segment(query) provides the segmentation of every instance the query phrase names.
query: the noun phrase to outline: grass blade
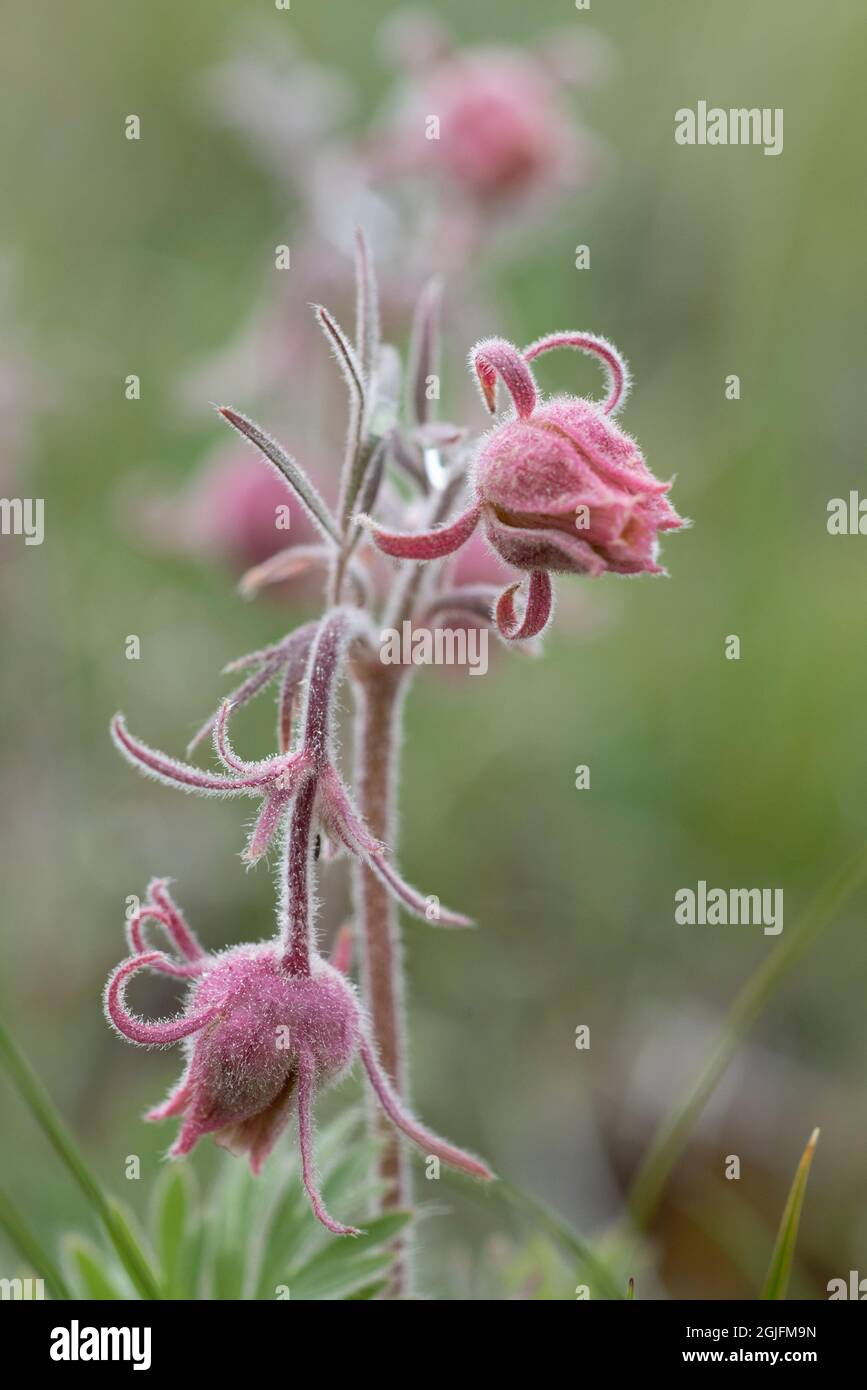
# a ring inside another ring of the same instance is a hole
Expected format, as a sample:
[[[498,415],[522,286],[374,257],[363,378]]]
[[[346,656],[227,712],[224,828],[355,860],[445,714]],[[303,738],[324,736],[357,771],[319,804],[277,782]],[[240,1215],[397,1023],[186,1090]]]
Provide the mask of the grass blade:
[[[629,1198],[629,1208],[633,1222],[640,1229],[646,1226],[653,1214],[670,1173],[685,1145],[690,1132],[745,1036],[758,1018],[779,984],[800,960],[810,945],[833,920],[867,878],[867,849],[867,845],[856,858],[843,867],[807,908],[788,939],[769,954],[735,999],[727,1021],[696,1079],[679,1104],[660,1125],[635,1178]]]
[[[109,1272],[105,1266],[105,1258],[100,1250],[82,1237],[74,1236],[67,1240],[67,1252],[83,1291],[82,1297],[94,1301],[115,1301],[124,1299],[125,1295],[113,1283]]]
[[[159,1180],[154,1206],[153,1226],[155,1238],[153,1242],[158,1254],[164,1299],[181,1299],[185,1297],[189,1271],[185,1267],[191,1237],[198,1220],[190,1170],[178,1164],[165,1169]]]
[[[158,1299],[160,1295],[157,1281],[145,1256],[117,1207],[106,1197],[99,1182],[89,1168],[46,1089],[0,1020],[0,1060],[21,1097],[56,1152],[95,1210],[135,1288],[144,1299]]]
[[[1,1190],[0,1192],[0,1225],[26,1262],[35,1270],[38,1277],[42,1278],[53,1298],[63,1300],[71,1300],[72,1294],[59,1269],[21,1218],[17,1210]]]
[[[817,1127],[812,1133],[797,1168],[782,1217],[765,1284],[761,1296],[762,1300],[785,1300],[789,1280],[809,1174],[820,1132]]]

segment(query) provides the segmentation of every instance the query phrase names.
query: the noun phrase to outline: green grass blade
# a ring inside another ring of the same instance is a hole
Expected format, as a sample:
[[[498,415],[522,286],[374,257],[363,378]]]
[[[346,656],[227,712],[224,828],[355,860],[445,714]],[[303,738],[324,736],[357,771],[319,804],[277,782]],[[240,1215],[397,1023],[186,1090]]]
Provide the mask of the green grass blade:
[[[232,1157],[225,1165],[212,1203],[207,1214],[207,1258],[211,1281],[211,1298],[228,1301],[240,1300],[244,1293],[248,1264],[252,1251],[251,1209],[256,1180],[251,1174],[246,1163]]]
[[[198,1216],[190,1170],[182,1165],[172,1164],[161,1173],[155,1196],[152,1226],[162,1282],[163,1297],[169,1299],[181,1299],[188,1295],[189,1273],[187,1262],[190,1240],[198,1220]]]
[[[867,850],[866,846],[855,859],[849,862],[813,900],[788,938],[772,950],[735,999],[727,1021],[696,1079],[678,1105],[660,1125],[635,1178],[629,1198],[629,1208],[633,1222],[640,1230],[647,1225],[653,1214],[671,1171],[685,1145],[690,1132],[745,1036],[758,1018],[780,983],[800,960],[810,945],[833,920],[867,878]]]
[[[384,1292],[388,1289],[388,1280],[381,1280],[364,1286],[351,1292],[347,1293],[344,1301],[371,1301],[376,1299]]]
[[[79,1236],[71,1236],[66,1243],[68,1257],[74,1268],[77,1279],[83,1290],[83,1297],[88,1300],[101,1301],[115,1301],[124,1299],[127,1295],[118,1289],[106,1267],[106,1258],[100,1250],[90,1242]]]
[[[0,1225],[12,1243],[26,1261],[43,1281],[54,1299],[71,1300],[72,1294],[59,1269],[36,1237],[29,1229],[5,1194],[0,1190]]]
[[[765,1284],[761,1296],[762,1300],[784,1300],[786,1296],[810,1170],[820,1132],[817,1127],[812,1133],[797,1168],[782,1217]]]
[[[106,1197],[100,1184],[90,1170],[48,1092],[0,1020],[0,1060],[26,1105],[53,1147],[97,1213],[125,1269],[141,1297],[147,1299],[158,1299],[160,1295],[158,1283],[145,1256],[118,1210]]]
[[[308,1218],[309,1208],[300,1179],[293,1167],[285,1183],[285,1188],[268,1216],[255,1287],[255,1298],[260,1299],[272,1299],[276,1287],[287,1283],[289,1271],[301,1248],[310,1237]]]

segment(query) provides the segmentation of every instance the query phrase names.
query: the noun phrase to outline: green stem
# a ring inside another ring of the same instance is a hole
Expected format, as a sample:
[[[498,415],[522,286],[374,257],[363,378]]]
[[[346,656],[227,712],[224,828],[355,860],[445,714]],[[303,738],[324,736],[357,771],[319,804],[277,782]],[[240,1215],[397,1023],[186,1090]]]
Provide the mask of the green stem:
[[[106,1197],[99,1183],[89,1168],[46,1089],[0,1020],[0,1059],[24,1102],[99,1217],[120,1259],[141,1297],[148,1300],[160,1298],[159,1286],[146,1258],[124,1220]]]
[[[669,1176],[686,1143],[689,1133],[741,1043],[781,981],[802,957],[814,940],[834,919],[844,905],[867,879],[867,849],[867,845],[815,897],[788,938],[769,954],[735,999],[726,1023],[697,1077],[679,1104],[660,1125],[638,1171],[629,1196],[629,1208],[633,1223],[639,1229],[645,1228],[652,1217]]]

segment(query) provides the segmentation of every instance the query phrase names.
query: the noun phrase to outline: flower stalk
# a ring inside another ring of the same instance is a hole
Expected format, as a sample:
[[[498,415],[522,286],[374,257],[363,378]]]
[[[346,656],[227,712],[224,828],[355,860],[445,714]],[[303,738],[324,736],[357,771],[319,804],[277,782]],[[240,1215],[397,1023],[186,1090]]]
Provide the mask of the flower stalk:
[[[403,1141],[476,1178],[493,1177],[485,1163],[426,1129],[410,1112],[404,974],[397,906],[435,926],[467,927],[471,921],[406,883],[394,862],[401,715],[409,669],[382,660],[378,626],[421,628],[444,618],[497,631],[508,644],[534,638],[548,626],[554,601],[550,573],[656,572],[656,533],[682,524],[635,446],[609,419],[624,399],[629,377],[616,349],[591,333],[548,335],[521,352],[504,339],[486,338],[471,353],[470,366],[489,412],[495,412],[498,379],[510,393],[513,412],[475,442],[464,428],[438,420],[426,385],[439,375],[439,283],[424,287],[413,319],[410,371],[404,383],[396,350],[382,343],[371,251],[360,231],[356,240],[357,311],[354,342],[322,305],[313,310],[348,386],[349,421],[336,511],[296,459],[249,417],[227,406],[219,412],[263,456],[308,514],[322,541],[287,550],[255,566],[240,582],[245,594],[318,566],[327,574],[325,612],[269,646],[229,664],[244,677],[192,738],[188,758],[209,736],[218,767],[210,770],[153,749],[130,732],[121,714],[112,721],[112,735],[123,758],[150,779],[192,794],[259,802],[242,856],[249,867],[279,849],[277,925],[273,938],[211,954],[202,948],[162,879],[151,881],[146,901],[127,926],[131,954],[113,971],[105,990],[106,1017],[122,1037],[141,1046],[184,1045],[185,1071],[167,1099],[146,1118],[181,1120],[172,1156],[183,1157],[207,1134],[235,1154],[245,1154],[257,1174],[294,1116],[305,1188],[315,1217],[338,1237],[360,1234],[328,1213],[318,1187],[313,1107],[320,1092],[360,1064],[369,1085],[371,1127],[380,1140],[380,1207],[388,1213],[411,1208],[411,1177]],[[604,403],[540,396],[530,363],[559,346],[599,357],[609,377]],[[340,932],[330,961],[322,954],[316,931],[316,877],[340,851],[354,859],[354,928]],[[277,687],[276,750],[265,758],[246,760],[234,748],[229,727],[235,710]],[[144,969],[186,981],[187,997],[174,1019],[140,1019],[126,1001],[128,985]],[[499,596],[490,583],[461,583],[449,557],[481,526],[489,548],[520,572]],[[335,733],[338,691],[347,673],[355,695],[354,789],[340,776]],[[398,1241],[388,1296],[412,1294],[410,1251]],[[386,584],[373,545],[404,564]],[[574,536],[575,508],[593,514],[585,538]],[[355,940],[360,958],[361,995],[348,979]],[[147,933],[162,932],[168,949],[152,946]],[[528,577],[524,603],[517,602],[522,570]],[[383,511],[388,525],[369,520]]]

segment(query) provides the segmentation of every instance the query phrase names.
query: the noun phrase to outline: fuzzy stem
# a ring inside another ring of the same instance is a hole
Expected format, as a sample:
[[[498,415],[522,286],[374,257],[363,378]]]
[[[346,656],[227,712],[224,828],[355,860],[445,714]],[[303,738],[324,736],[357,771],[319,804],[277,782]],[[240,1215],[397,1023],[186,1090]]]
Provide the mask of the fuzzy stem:
[[[335,685],[347,627],[346,615],[342,609],[337,608],[323,619],[310,657],[309,676],[304,725],[304,745],[310,753],[317,768],[321,768],[327,757],[333,719],[333,705]]]
[[[385,884],[361,862],[356,866],[356,895],[364,995],[381,1066],[400,1097],[406,1099],[406,1043],[403,1007],[403,968],[396,906]],[[374,657],[352,663],[357,688],[356,787],[362,814],[371,833],[394,848],[396,768],[398,719],[405,686],[400,668],[382,664]],[[411,1204],[411,1175],[400,1138],[378,1106],[371,1113],[371,1123],[382,1144],[378,1172],[385,1185],[381,1200],[381,1210],[407,1209]],[[410,1274],[406,1247],[398,1247],[389,1292],[391,1298],[407,1297]]]
[[[307,692],[304,714],[304,746],[314,770],[297,794],[284,843],[283,893],[283,925],[284,963],[289,973],[296,976],[309,976],[312,945],[312,900],[311,867],[314,830],[314,811],[321,773],[327,762],[332,732],[335,693],[341,660],[351,620],[344,609],[336,608],[323,618],[310,656]]]
[[[317,784],[316,777],[311,775],[298,794],[285,838],[283,891],[285,895],[284,906],[283,942],[285,947],[284,964],[289,975],[308,978],[310,972],[311,928],[311,869],[313,826],[313,813]]]

